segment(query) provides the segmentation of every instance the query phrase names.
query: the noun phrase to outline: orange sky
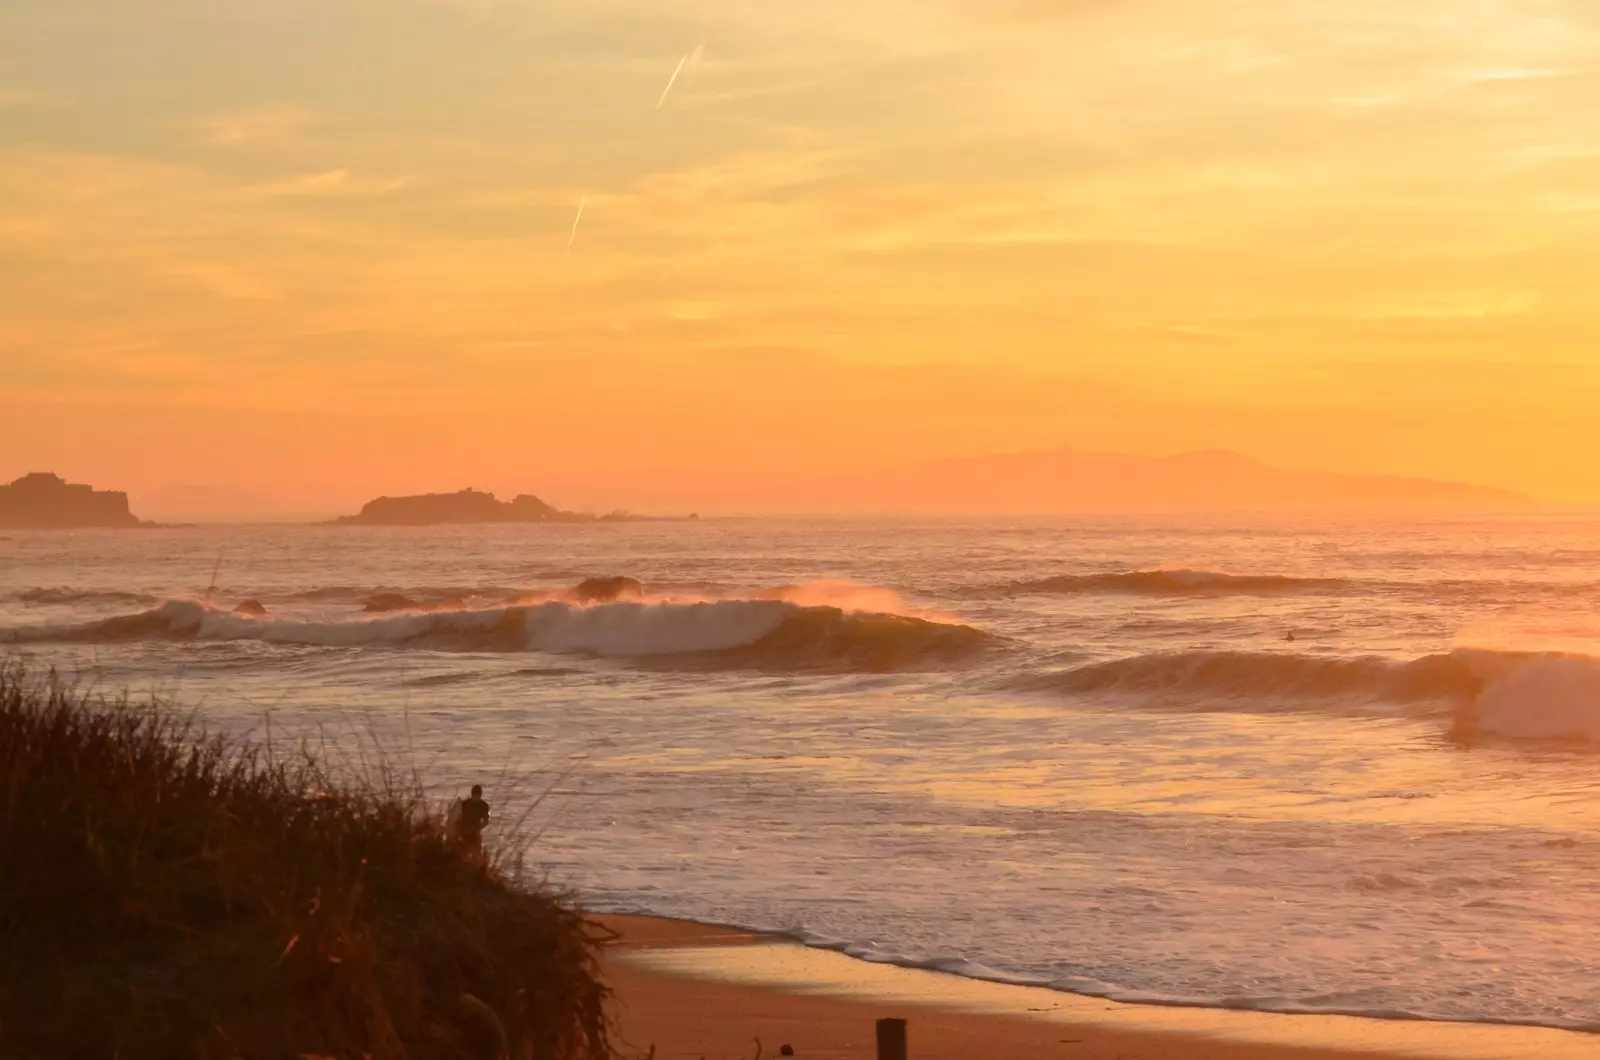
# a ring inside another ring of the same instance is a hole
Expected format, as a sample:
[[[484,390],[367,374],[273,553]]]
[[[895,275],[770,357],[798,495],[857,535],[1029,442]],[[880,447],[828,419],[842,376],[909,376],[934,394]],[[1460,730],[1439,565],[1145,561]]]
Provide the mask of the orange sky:
[[[988,0],[649,0],[21,0],[0,9],[0,478],[39,468],[147,495],[171,485],[232,485],[273,506],[336,509],[375,493],[465,487],[538,492],[565,506],[676,502],[761,474],[879,467],[919,458],[1061,446],[1149,453],[1227,447],[1285,464],[1463,479],[1566,500],[1600,500],[1600,15],[1590,0]]]

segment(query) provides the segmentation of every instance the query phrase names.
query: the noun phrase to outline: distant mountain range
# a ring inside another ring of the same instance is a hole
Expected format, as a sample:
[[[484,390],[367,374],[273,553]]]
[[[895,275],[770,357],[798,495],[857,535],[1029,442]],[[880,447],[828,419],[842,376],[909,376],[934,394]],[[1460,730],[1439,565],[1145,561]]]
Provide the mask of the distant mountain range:
[[[1530,497],[1502,489],[1390,475],[1367,475],[1278,467],[1235,452],[1216,450],[1155,457],[1064,449],[938,460],[838,483],[835,505],[860,510],[942,513],[1049,514],[1250,509],[1496,508],[1532,504]]]

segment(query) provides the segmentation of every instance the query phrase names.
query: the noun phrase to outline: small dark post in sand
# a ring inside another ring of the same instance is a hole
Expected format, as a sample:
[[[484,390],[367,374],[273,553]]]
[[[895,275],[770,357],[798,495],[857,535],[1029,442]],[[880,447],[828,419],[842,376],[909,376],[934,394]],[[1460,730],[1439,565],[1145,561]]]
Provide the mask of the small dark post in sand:
[[[877,1060],[907,1060],[908,1053],[907,1040],[907,1023],[906,1019],[884,1018],[877,1021]]]

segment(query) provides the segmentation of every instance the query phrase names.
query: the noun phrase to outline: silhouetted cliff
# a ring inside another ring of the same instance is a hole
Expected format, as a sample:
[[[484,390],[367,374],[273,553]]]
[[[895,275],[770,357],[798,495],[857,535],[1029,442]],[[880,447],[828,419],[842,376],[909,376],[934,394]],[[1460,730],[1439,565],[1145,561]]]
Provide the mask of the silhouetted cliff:
[[[0,527],[52,529],[137,527],[144,524],[130,512],[127,493],[118,491],[98,491],[88,485],[70,484],[52,472],[34,472],[0,488]]]
[[[510,502],[501,502],[491,493],[465,488],[457,493],[377,498],[365,504],[359,514],[338,519],[339,524],[404,525],[633,521],[644,518],[620,511],[598,516],[562,511],[531,495],[520,495]]]

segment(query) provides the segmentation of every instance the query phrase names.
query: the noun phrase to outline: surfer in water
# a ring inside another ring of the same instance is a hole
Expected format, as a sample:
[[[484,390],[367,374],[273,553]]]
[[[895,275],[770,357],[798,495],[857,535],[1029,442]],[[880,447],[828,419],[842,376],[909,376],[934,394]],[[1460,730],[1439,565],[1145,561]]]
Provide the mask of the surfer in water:
[[[472,857],[482,858],[482,834],[491,817],[490,805],[482,798],[482,785],[473,785],[468,799],[458,802],[453,816],[452,827],[454,838],[465,846]]]

